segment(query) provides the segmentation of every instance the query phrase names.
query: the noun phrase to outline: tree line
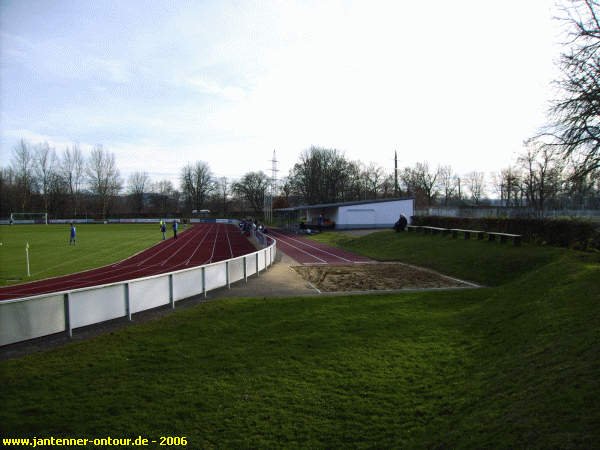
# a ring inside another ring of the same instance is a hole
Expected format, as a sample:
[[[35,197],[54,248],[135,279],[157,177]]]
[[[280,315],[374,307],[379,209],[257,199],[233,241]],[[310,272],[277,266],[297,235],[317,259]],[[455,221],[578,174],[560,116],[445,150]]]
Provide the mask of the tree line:
[[[600,209],[600,3],[596,0],[572,0],[565,6],[563,19],[569,28],[569,40],[560,59],[562,78],[556,81],[559,94],[550,108],[548,121],[539,134],[526,141],[522,151],[511,165],[491,174],[475,171],[460,175],[448,165],[431,166],[426,160],[398,170],[349,160],[342,151],[314,146],[301,152],[297,163],[277,185],[262,171],[248,172],[237,180],[214,176],[207,162],[189,163],[181,169],[178,187],[168,180],[152,181],[145,171],[134,172],[125,182],[120,175],[114,155],[100,146],[94,147],[86,157],[76,143],[59,153],[46,143],[32,144],[23,140],[14,148],[10,164],[0,168],[0,216],[7,217],[10,212],[46,211],[53,217],[93,217],[149,215],[188,214],[195,210],[209,209],[216,213],[261,213],[267,202],[277,208],[306,204],[327,203],[395,197],[414,197],[417,207],[438,206],[490,205],[493,196],[501,207],[525,207],[536,210],[553,209]]]

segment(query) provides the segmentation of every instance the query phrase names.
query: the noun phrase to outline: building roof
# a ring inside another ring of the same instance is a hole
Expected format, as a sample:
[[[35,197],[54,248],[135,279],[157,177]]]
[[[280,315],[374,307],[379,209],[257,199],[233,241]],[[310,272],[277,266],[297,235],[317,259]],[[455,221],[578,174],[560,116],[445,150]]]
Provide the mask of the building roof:
[[[294,207],[274,209],[274,211],[279,212],[288,212],[309,209],[315,209],[346,206],[358,205],[387,202],[407,200],[415,200],[411,197],[409,198],[392,198],[369,200],[365,200],[345,202],[331,203],[312,205],[303,205]]]

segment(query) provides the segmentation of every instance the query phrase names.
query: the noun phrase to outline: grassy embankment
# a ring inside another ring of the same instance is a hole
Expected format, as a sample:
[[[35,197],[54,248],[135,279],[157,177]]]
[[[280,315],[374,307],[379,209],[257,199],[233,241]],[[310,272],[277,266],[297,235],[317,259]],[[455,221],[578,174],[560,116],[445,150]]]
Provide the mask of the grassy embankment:
[[[554,248],[500,246],[493,243],[384,232],[358,239],[335,237],[339,246],[383,259],[397,259],[426,266],[493,287],[479,290],[337,297],[220,300],[155,321],[51,351],[0,363],[2,382],[0,424],[1,436],[148,436],[188,436],[188,448],[215,447],[472,447],[567,447],[594,448],[600,440],[600,257]]]
[[[119,261],[159,242],[163,238],[156,224],[77,224],[77,245],[69,246],[70,225],[17,225],[0,227],[0,286],[15,284],[73,273],[98,267]],[[26,277],[26,265],[25,246],[29,241],[30,277]]]

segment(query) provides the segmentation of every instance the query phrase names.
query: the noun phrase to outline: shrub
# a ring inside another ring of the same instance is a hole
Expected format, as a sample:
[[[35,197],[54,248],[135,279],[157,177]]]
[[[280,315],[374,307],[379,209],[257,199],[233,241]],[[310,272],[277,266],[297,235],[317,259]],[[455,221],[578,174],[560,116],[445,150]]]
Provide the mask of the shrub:
[[[592,248],[600,249],[600,227],[589,221],[573,219],[517,218],[479,218],[432,216],[412,216],[412,225],[429,226],[487,231],[502,232],[523,235],[524,240],[537,243],[578,249],[583,250]]]

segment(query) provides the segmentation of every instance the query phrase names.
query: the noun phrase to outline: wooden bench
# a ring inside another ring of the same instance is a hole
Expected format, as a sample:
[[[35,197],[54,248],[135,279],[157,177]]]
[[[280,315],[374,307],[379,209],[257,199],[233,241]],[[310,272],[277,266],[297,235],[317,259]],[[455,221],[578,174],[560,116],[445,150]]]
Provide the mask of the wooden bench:
[[[424,226],[423,228],[426,234],[427,233],[436,234],[441,233],[444,235],[450,233],[450,230],[445,228],[435,227],[428,226]]]
[[[520,246],[521,244],[522,235],[506,233],[494,232],[486,232],[489,241],[494,241],[497,235],[500,239],[501,244],[502,243],[506,243],[506,242],[508,238],[512,238],[515,246]]]
[[[458,233],[460,232],[464,233],[464,238],[469,241],[471,234],[477,235],[478,240],[484,239],[483,238],[484,233],[483,231],[471,230],[455,229],[451,229],[452,234],[453,238],[457,238],[458,237]]]

